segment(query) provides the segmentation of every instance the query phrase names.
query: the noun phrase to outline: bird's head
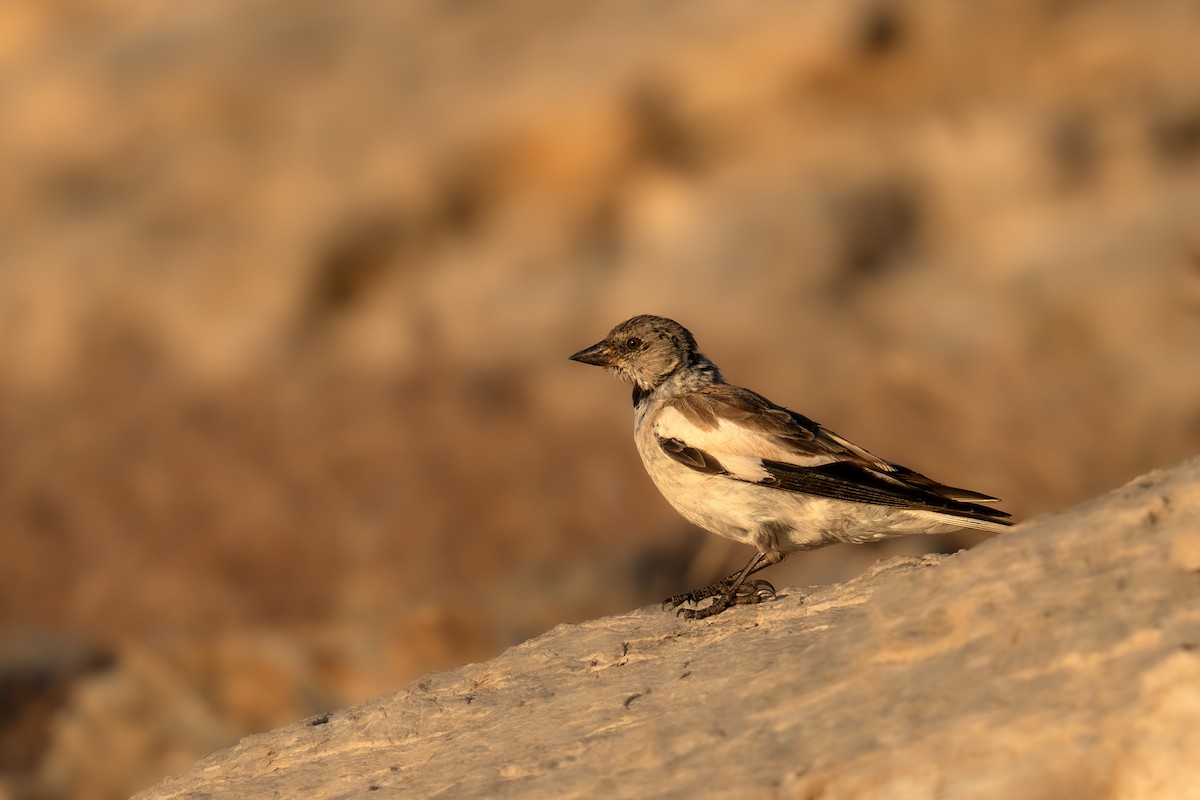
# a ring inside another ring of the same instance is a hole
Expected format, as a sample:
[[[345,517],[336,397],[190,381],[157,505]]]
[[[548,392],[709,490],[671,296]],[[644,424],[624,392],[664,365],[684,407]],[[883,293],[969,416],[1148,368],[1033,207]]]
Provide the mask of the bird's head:
[[[630,381],[643,392],[651,391],[680,368],[693,365],[701,358],[694,337],[687,329],[670,319],[651,315],[639,315],[619,324],[601,341],[570,356],[571,360],[607,368],[623,379]]]

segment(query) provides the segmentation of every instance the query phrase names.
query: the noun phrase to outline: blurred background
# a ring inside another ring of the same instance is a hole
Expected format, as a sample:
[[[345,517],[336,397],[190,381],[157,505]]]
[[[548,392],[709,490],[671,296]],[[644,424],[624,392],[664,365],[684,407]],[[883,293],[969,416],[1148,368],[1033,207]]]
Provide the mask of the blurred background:
[[[1019,519],[1065,507],[1200,450],[1200,7],[1190,1],[958,0],[754,2],[319,0],[9,0],[0,4],[0,799],[120,798],[243,736],[399,688],[424,672],[486,658],[553,625],[642,607],[737,569],[751,553],[689,526],[656,494],[633,449],[628,387],[565,358],[634,313],[660,313],[686,324],[725,374],[932,478],[998,495]],[[782,588],[847,579],[884,555],[958,548],[979,541],[960,537],[797,555],[767,576]]]

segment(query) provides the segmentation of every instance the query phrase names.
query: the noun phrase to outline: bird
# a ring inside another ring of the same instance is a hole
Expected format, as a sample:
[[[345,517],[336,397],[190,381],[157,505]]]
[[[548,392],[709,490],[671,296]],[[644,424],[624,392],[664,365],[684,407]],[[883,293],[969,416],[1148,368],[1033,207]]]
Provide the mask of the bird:
[[[686,619],[704,619],[736,605],[753,604],[777,597],[775,588],[767,581],[747,578],[795,553],[838,543],[866,543],[905,535],[946,533],[964,528],[997,533],[1012,524],[1009,514],[990,505],[1000,501],[986,494],[942,484],[900,464],[879,457],[808,418],[750,390],[726,382],[719,368],[700,351],[693,333],[672,319],[643,313],[616,325],[604,339],[569,356],[571,360],[604,368],[632,384],[635,445],[650,478],[668,502],[688,521],[710,532],[757,548],[745,567],[710,586],[667,598],[664,603]]]

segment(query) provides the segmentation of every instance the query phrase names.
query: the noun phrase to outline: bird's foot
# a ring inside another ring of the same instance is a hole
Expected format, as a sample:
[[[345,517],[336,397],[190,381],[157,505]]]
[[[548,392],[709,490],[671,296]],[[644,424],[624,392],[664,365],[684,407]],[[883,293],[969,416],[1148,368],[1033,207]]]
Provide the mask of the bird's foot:
[[[705,618],[718,614],[734,605],[753,605],[776,597],[776,591],[772,584],[764,580],[747,581],[735,586],[731,577],[710,586],[673,596],[664,601],[665,606],[674,609],[686,602],[698,603],[708,598],[714,598],[709,605],[698,609],[679,609],[677,613],[683,618],[692,620]]]
[[[663,601],[663,605],[669,609],[674,609],[685,603],[698,603],[710,597],[720,596],[729,592],[733,582],[733,575],[709,586],[684,593],[671,596]]]

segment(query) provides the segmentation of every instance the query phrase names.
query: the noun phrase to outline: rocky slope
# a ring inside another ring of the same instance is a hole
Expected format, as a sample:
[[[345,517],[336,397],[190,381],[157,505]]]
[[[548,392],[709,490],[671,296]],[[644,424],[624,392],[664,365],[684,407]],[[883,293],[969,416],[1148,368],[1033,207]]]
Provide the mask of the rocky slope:
[[[247,739],[138,796],[138,800],[219,796],[383,797],[388,796],[591,797],[602,796],[971,797],[1182,798],[1200,793],[1200,458],[1181,465],[1149,474],[1118,490],[1063,513],[1048,514],[959,555],[888,559],[851,582],[814,591],[786,590],[778,602],[732,611],[696,625],[654,608],[555,629],[487,662],[429,676],[397,694]]]

